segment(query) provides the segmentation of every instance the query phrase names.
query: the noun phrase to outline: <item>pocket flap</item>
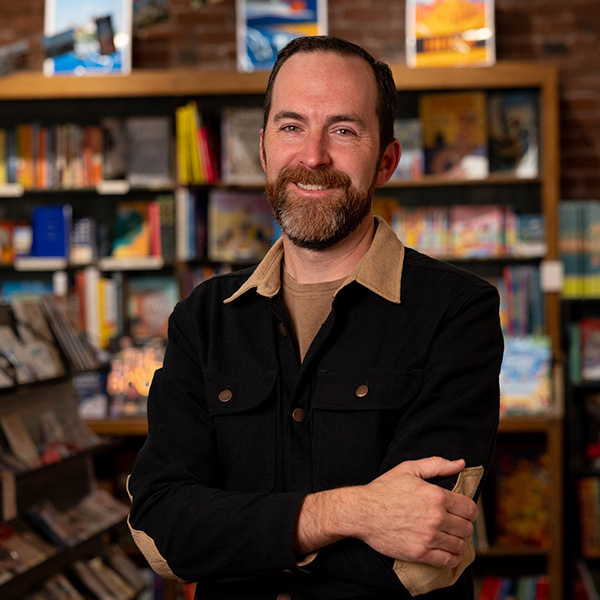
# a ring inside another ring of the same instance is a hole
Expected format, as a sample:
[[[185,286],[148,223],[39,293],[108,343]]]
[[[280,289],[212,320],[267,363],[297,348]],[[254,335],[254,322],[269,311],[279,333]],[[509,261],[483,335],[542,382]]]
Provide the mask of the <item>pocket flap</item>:
[[[259,375],[253,374],[245,376],[236,374],[236,375],[219,374],[206,376],[206,392],[208,411],[211,416],[230,415],[249,412],[258,407],[269,399],[277,378],[275,372]]]
[[[401,408],[414,398],[421,386],[422,372],[418,370],[404,371],[371,371],[362,373],[354,371],[348,372],[320,372],[318,376],[314,403],[313,408],[332,410],[396,410]]]

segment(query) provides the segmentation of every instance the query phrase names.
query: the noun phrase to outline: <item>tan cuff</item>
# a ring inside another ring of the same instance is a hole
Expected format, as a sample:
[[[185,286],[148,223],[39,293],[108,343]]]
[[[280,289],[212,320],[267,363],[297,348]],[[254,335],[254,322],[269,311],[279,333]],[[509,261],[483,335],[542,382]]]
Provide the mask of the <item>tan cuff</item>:
[[[456,568],[442,568],[420,563],[413,563],[405,561],[395,560],[393,569],[400,580],[413,597],[437,589],[447,587],[455,583],[467,566],[471,564],[475,557],[475,552],[472,539],[469,539],[461,562]],[[483,466],[465,468],[459,475],[452,491],[466,496],[472,499],[482,478],[484,470]]]
[[[304,556],[301,560],[297,560],[296,563],[297,567],[301,569],[301,568],[306,566],[313,562],[317,556],[318,555],[318,551],[316,551],[311,553]]]

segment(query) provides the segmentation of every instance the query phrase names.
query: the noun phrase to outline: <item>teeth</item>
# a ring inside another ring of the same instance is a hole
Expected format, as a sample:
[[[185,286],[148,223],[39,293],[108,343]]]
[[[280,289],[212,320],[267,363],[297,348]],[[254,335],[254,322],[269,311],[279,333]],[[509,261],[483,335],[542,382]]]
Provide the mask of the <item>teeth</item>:
[[[302,189],[308,191],[319,191],[326,190],[327,188],[317,185],[310,185],[298,183],[296,185]]]

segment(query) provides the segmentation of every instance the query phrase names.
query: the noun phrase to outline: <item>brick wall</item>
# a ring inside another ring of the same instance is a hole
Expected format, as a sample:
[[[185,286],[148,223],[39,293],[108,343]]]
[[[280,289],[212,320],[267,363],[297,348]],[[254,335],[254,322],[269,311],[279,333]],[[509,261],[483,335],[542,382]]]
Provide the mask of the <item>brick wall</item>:
[[[567,198],[600,198],[600,13],[597,0],[496,0],[497,59],[526,59],[556,62],[560,68],[562,197]],[[171,0],[171,19],[167,22],[155,25],[137,35],[133,45],[133,68],[169,67],[189,64],[212,69],[235,69],[235,0],[226,0],[195,11],[190,8],[190,0]],[[329,0],[329,20],[331,33],[363,45],[378,58],[391,62],[404,62],[404,0]],[[41,35],[43,28],[43,0],[0,0],[0,46],[22,39],[30,41],[30,50],[26,64],[27,69],[40,69],[42,60]]]

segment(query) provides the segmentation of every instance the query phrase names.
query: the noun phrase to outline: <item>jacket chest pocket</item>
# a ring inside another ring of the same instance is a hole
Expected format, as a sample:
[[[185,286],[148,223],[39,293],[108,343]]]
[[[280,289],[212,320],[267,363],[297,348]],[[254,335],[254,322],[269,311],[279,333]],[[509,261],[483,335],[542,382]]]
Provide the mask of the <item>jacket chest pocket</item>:
[[[223,374],[206,377],[206,391],[208,411],[214,422],[217,434],[218,451],[225,470],[226,489],[231,491],[258,492],[272,491],[276,481],[277,428],[276,413],[276,373],[260,376],[231,376]]]
[[[417,395],[421,386],[422,372],[417,370],[391,372],[387,371],[379,372],[372,370],[368,372],[320,372],[312,404],[313,448],[313,464],[315,484],[320,489],[350,485],[366,484],[380,473],[381,466],[392,441],[398,433],[398,424],[406,407]]]

